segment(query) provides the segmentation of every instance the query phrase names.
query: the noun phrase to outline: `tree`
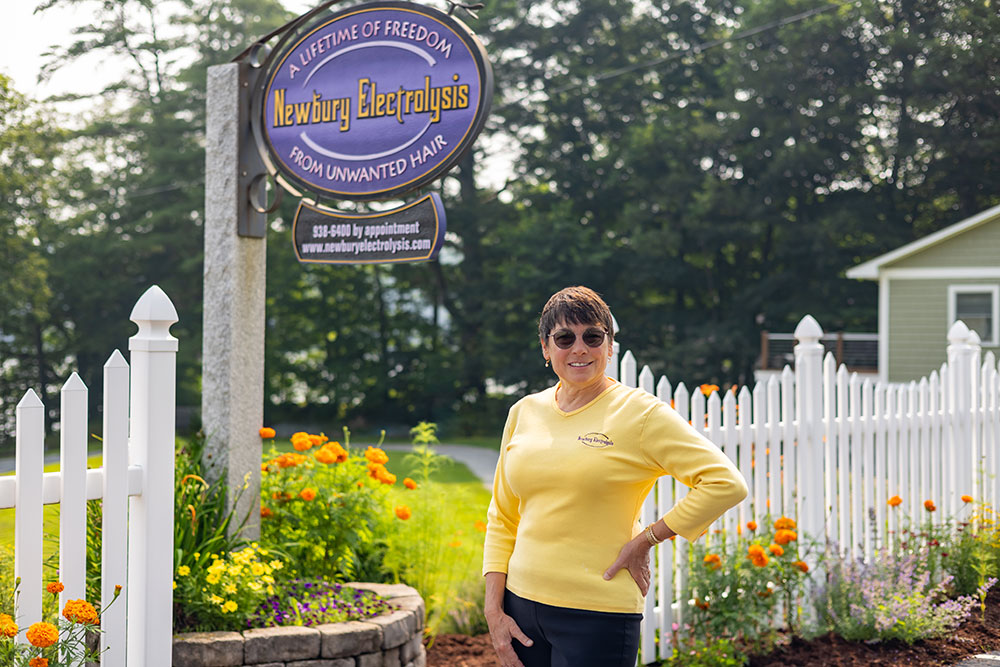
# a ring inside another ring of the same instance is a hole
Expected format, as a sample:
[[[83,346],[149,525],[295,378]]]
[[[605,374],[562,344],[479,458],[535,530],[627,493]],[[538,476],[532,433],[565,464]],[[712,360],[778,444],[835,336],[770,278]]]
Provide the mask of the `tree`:
[[[14,434],[14,408],[27,388],[34,388],[48,408],[53,407],[54,384],[60,359],[51,356],[48,324],[51,294],[48,284],[49,263],[37,234],[37,227],[51,215],[55,162],[62,133],[44,111],[13,89],[9,78],[0,74],[0,263],[4,267],[0,274],[0,442]]]

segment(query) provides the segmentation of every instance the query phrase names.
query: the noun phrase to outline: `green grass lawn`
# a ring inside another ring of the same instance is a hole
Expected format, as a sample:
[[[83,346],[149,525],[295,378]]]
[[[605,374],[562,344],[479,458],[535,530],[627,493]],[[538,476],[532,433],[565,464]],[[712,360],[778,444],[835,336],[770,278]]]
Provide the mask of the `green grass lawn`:
[[[44,526],[43,543],[43,558],[47,562],[50,557],[58,552],[59,516],[60,518],[59,504],[43,506],[43,522]],[[0,547],[13,548],[15,533],[15,508],[7,508],[0,510]],[[102,462],[102,454],[88,456],[88,468],[100,467]],[[57,462],[44,466],[44,472],[54,472],[60,470],[60,466]],[[12,475],[15,473],[11,472],[3,475]]]

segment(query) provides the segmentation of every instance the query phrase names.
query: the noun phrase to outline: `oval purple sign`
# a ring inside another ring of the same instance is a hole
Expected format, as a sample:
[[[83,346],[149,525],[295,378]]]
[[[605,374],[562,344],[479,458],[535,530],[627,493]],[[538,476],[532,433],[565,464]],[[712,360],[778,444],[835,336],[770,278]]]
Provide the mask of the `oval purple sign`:
[[[390,198],[428,184],[449,170],[471,145],[484,124],[492,97],[492,71],[479,40],[459,21],[433,9],[402,2],[377,2],[346,9],[313,25],[285,51],[277,55],[264,87],[264,99],[261,105],[263,136],[276,166],[289,180],[305,189],[335,198],[361,200]]]

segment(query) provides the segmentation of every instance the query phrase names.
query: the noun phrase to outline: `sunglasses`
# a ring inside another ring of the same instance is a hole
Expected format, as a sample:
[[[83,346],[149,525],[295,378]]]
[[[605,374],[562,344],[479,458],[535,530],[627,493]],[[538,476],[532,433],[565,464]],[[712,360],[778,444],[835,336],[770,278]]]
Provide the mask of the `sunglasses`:
[[[589,347],[594,348],[598,348],[604,343],[607,333],[605,330],[597,328],[589,328],[583,332],[582,337],[583,342]],[[564,329],[548,335],[553,339],[556,346],[561,349],[570,349],[575,343],[578,336],[572,331]]]

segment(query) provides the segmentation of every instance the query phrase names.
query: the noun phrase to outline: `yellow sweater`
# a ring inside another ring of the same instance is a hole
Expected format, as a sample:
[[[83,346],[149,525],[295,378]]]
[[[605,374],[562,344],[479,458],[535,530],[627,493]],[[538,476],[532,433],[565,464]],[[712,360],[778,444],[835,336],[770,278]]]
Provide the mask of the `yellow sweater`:
[[[521,597],[550,605],[597,611],[642,613],[643,595],[626,569],[620,570],[610,582],[601,576],[615,560],[621,547],[640,532],[639,518],[642,504],[659,476],[670,475],[692,489],[662,518],[672,530],[689,540],[696,540],[716,518],[745,497],[748,489],[740,473],[719,448],[698,433],[669,406],[647,392],[615,383],[589,404],[570,413],[560,410],[555,400],[556,387],[523,398],[511,408],[505,427],[488,516],[483,572],[505,572],[507,589]]]

